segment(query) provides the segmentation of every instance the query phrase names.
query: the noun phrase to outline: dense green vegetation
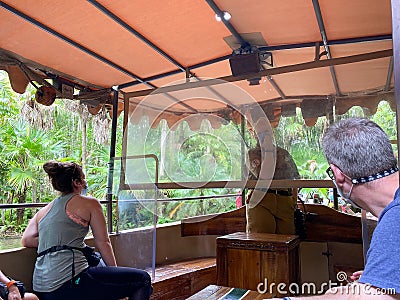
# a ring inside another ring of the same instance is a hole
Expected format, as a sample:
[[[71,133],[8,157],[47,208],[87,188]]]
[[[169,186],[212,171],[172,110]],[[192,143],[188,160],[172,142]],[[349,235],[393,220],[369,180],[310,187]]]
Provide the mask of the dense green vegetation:
[[[102,139],[95,126],[104,125],[104,120],[91,117],[75,104],[57,100],[51,107],[45,107],[31,100],[34,94],[34,90],[28,87],[27,92],[21,95],[14,93],[11,88],[5,72],[0,74],[0,130],[1,134],[0,145],[0,158],[1,165],[0,182],[2,186],[0,193],[0,203],[26,203],[49,202],[54,198],[54,193],[41,167],[46,160],[76,161],[82,164],[87,172],[88,182],[95,197],[104,198],[106,189],[107,169],[109,146],[105,144],[97,143],[96,140]],[[2,233],[8,234],[22,231],[32,215],[32,209],[16,209],[0,210],[1,216]],[[81,139],[84,125],[86,129],[86,140]],[[82,154],[83,142],[87,152]]]
[[[101,200],[105,199],[106,193],[109,152],[108,141],[110,118],[105,112],[95,117],[91,116],[84,107],[69,100],[57,100],[50,108],[39,105],[32,101],[34,90],[30,87],[24,95],[18,95],[12,91],[5,72],[0,74],[0,183],[2,187],[0,191],[0,203],[45,203],[51,201],[55,195],[42,169],[43,163],[48,160],[75,161],[83,165],[89,186],[89,194]],[[217,130],[206,124],[202,125],[200,132],[191,131],[186,123],[180,124],[174,131],[170,131],[162,121],[156,129],[150,129],[145,120],[141,123],[129,126],[128,155],[155,153],[160,160],[160,181],[188,181],[239,180],[242,174],[240,126],[228,121]],[[315,127],[306,127],[299,110],[296,117],[281,118],[279,125],[274,131],[277,144],[291,152],[303,179],[325,179],[327,165],[320,148],[320,138],[328,124],[325,118],[319,118]],[[118,191],[120,162],[116,162],[114,186],[115,199],[119,199],[119,205],[113,209],[119,212],[115,221],[119,229],[124,229],[149,225],[153,222],[154,201],[145,199],[161,199],[228,194],[238,194],[238,189],[194,189],[164,190],[157,193],[153,190],[129,191]],[[157,207],[158,223],[179,220],[186,217],[229,210],[235,207],[235,197],[227,197],[213,199],[160,202]],[[19,208],[15,209],[0,210],[1,218],[0,223],[2,235],[16,234],[23,231],[28,221],[36,210]],[[372,119],[382,126],[392,140],[396,139],[395,115],[387,103],[382,102]],[[154,180],[155,164],[146,160],[144,170],[138,162],[131,160],[127,164],[129,184],[136,182],[138,176],[147,177],[150,181]],[[355,107],[342,117],[355,116],[369,116],[359,107]],[[254,146],[256,142],[247,131],[244,143],[248,148]],[[121,156],[122,129],[118,128],[117,156]],[[318,193],[327,195],[327,190],[321,189]],[[314,190],[302,190],[310,195]],[[122,125],[122,116],[117,124]]]

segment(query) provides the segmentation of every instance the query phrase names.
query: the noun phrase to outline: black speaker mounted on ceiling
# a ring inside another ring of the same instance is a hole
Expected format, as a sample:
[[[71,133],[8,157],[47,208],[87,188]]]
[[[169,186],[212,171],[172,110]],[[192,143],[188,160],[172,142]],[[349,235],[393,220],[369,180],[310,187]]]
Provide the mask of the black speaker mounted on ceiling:
[[[231,71],[233,76],[240,76],[246,74],[254,73],[258,73],[261,69],[261,64],[259,54],[258,52],[253,52],[255,53],[241,54],[233,55],[233,56],[229,58],[230,68],[231,66]]]

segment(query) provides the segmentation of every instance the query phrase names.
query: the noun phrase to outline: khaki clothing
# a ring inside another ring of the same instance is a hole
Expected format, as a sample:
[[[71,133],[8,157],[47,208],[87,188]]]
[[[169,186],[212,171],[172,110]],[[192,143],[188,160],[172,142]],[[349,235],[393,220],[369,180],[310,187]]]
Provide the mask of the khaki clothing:
[[[262,233],[295,234],[294,215],[296,204],[296,200],[292,196],[278,194],[282,192],[289,192],[291,195],[292,189],[278,189],[277,193],[258,190],[251,191],[246,200],[246,211],[247,225],[246,229],[249,234],[255,232]],[[299,172],[293,159],[285,149],[276,146],[276,165],[273,179],[277,180],[282,179],[296,179],[300,178]]]
[[[252,199],[262,197],[261,201],[253,207],[247,203],[246,208],[246,212],[247,224],[246,231],[250,233],[265,233],[288,234],[295,234],[294,213],[296,202],[292,196],[288,196],[271,193],[267,193],[256,190],[249,195]]]

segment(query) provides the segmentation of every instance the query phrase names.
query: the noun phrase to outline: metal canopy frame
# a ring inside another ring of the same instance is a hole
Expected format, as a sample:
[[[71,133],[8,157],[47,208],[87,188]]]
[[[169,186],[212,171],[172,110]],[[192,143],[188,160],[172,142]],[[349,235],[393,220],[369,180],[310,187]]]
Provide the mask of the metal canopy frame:
[[[337,58],[333,58],[329,60],[323,60],[307,62],[293,65],[278,67],[261,71],[257,73],[253,73],[239,76],[234,76],[230,75],[214,79],[205,80],[197,82],[192,82],[170,86],[162,87],[156,90],[150,89],[132,92],[128,92],[124,93],[125,97],[135,97],[146,96],[150,94],[157,94],[186,89],[216,85],[224,82],[233,82],[243,80],[250,78],[269,76],[280,74],[300,71],[324,67],[353,63],[387,57],[391,57],[393,53],[392,49],[383,50],[367,53]]]
[[[321,35],[327,58],[332,59],[329,46],[324,23],[321,12],[319,2],[318,0],[312,0],[313,5],[316,17]],[[334,66],[330,66],[330,71],[334,86],[336,91],[336,95],[340,97],[341,94]]]
[[[152,88],[157,88],[154,85],[144,80],[137,75],[129,71],[108,59],[89,49],[80,44],[45,25],[22,12],[7,4],[0,0],[1,5],[6,9],[25,20],[44,30],[67,43],[88,54],[116,69],[128,75],[141,83],[143,83]]]
[[[119,90],[139,84],[144,84],[153,89],[159,88],[150,82],[151,81],[182,73],[186,73],[186,77],[190,76],[196,78],[191,72],[192,70],[220,62],[229,59],[232,55],[227,55],[193,65],[189,66],[185,66],[179,62],[166,52],[118,17],[105,7],[95,0],[89,0],[87,1],[108,16],[115,22],[133,34],[170,62],[175,65],[178,69],[145,78],[142,78],[128,70],[71,39],[52,29],[40,22],[20,11],[2,1],[0,1],[2,7],[25,20],[91,56],[119,71],[133,78],[135,80],[118,85]],[[327,53],[328,60],[331,58],[329,46],[376,41],[392,40],[392,35],[383,35],[362,37],[334,40],[328,40],[323,22],[318,0],[313,0],[314,9],[320,30],[322,40],[313,42],[259,47],[259,51],[271,51],[317,47],[317,45],[323,45]],[[249,45],[230,23],[223,18],[221,20],[227,28],[240,43],[244,47]],[[335,72],[334,67],[330,65],[330,69],[337,96],[341,95]],[[280,96],[284,99],[284,94],[277,84],[274,82],[272,77],[267,78]],[[218,7],[213,0],[205,0],[219,16],[222,12]],[[194,112],[194,108],[181,103],[184,106]],[[389,79],[392,69],[389,65],[388,74]],[[167,95],[171,99],[176,102],[177,99]]]
[[[206,0],[209,5],[214,11],[217,15],[221,17],[221,20],[226,27],[232,34],[241,45],[241,48],[246,48],[251,46],[240,34],[233,26],[229,21],[222,17],[223,13],[223,12],[216,4],[213,0]],[[277,93],[279,94],[282,99],[286,99],[285,95],[279,86],[272,77],[272,76],[268,75],[270,76],[266,76],[268,80]]]
[[[177,67],[180,71],[185,72],[186,72],[186,68],[181,64],[177,61],[170,55],[163,50],[152,42],[131,26],[129,25],[109,10],[97,1],[95,0],[86,0],[89,2],[114,21],[123,27],[142,41],[144,42],[154,50],[168,60]]]
[[[383,41],[392,39],[392,35],[379,35],[377,36],[370,36],[354,38],[332,40],[328,42],[328,46],[331,45],[342,45],[359,43],[377,41]],[[286,50],[308,48],[316,47],[317,43],[319,46],[323,41],[317,41],[313,42],[303,43],[288,44],[272,46],[267,46],[259,47],[259,51],[271,51]],[[232,55],[226,55],[214,59],[205,61],[201,63],[193,65],[187,67],[187,70],[192,70],[214,64],[229,59]],[[176,70],[163,73],[142,79],[145,81],[151,81],[164,78],[178,74],[182,72],[182,71],[178,69]],[[138,81],[132,81],[120,85],[119,88],[122,89],[142,83]]]
[[[191,73],[189,69],[184,67],[184,66],[165,51],[151,41],[131,26],[126,23],[113,13],[102,5],[96,0],[87,0],[102,12],[109,17],[114,21],[126,29],[162,56],[169,61],[178,68],[178,73],[182,72],[186,73],[187,78],[193,77],[197,80],[201,80]],[[187,108],[196,114],[198,111],[189,105],[183,102],[181,102],[176,98],[166,93],[166,96],[175,102]],[[218,93],[211,88],[208,88],[213,92],[217,94]],[[229,102],[226,98],[225,101]],[[125,84],[124,87],[128,87]],[[149,80],[145,81],[148,82]]]

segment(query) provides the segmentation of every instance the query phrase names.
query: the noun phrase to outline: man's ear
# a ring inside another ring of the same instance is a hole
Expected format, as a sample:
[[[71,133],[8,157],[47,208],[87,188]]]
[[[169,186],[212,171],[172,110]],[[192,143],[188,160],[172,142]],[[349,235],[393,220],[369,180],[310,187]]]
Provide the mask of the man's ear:
[[[331,168],[334,174],[335,180],[337,184],[342,185],[344,182],[346,178],[345,177],[341,170],[335,165],[334,164],[330,164],[330,168]]]

